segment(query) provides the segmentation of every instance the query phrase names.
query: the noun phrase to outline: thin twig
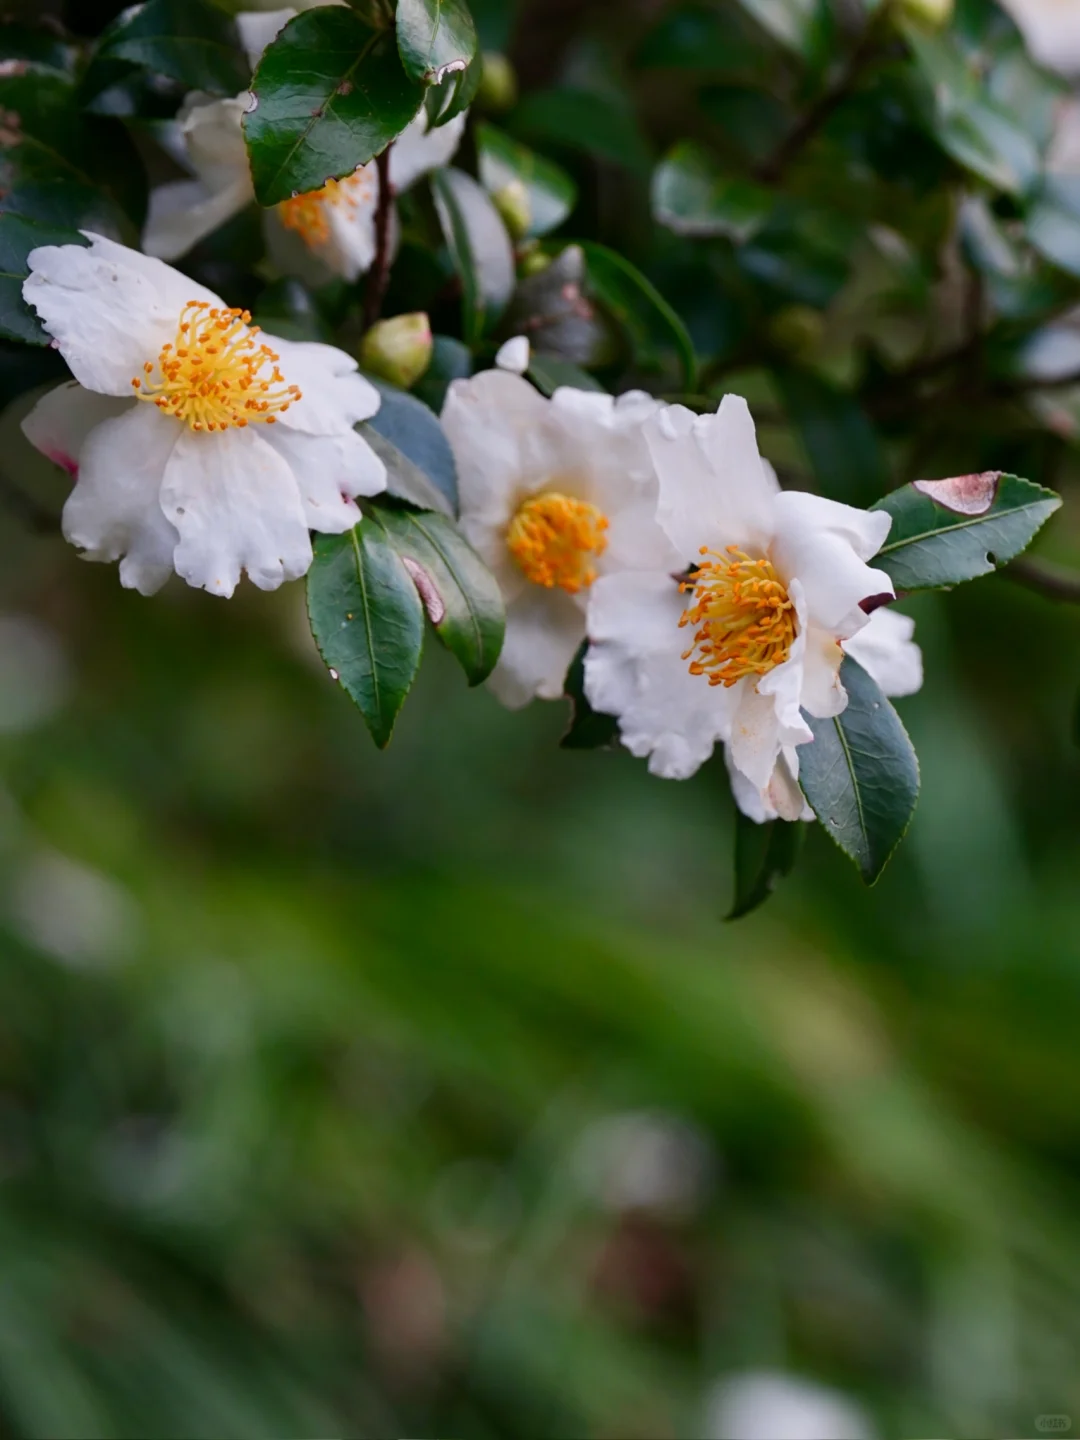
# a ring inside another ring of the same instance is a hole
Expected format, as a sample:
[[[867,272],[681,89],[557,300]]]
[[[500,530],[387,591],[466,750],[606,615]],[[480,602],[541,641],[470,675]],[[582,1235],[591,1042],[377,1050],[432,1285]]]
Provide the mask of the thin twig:
[[[369,274],[364,310],[364,332],[373,326],[379,318],[389,282],[391,263],[391,226],[394,194],[390,176],[390,164],[391,144],[377,157],[378,195],[375,226],[376,232],[376,252]]]
[[[1006,576],[1049,599],[1080,605],[1080,574],[1061,566],[1037,559],[1024,558],[1013,561],[1002,571]]]
[[[886,3],[865,25],[862,33],[835,82],[825,90],[779,145],[776,151],[756,168],[756,178],[767,183],[775,183],[808,143],[822,128],[854,90],[864,68],[874,55],[881,26],[882,14],[889,8]]]

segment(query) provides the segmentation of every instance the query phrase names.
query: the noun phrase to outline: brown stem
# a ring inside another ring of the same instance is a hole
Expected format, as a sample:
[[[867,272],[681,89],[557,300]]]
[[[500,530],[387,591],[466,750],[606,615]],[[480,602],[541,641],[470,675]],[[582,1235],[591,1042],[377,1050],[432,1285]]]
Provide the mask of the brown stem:
[[[779,145],[776,151],[756,168],[756,178],[767,183],[776,183],[788,167],[854,90],[863,70],[875,53],[883,15],[890,7],[887,3],[882,5],[874,17],[865,24],[863,31],[836,81],[825,90]]]
[[[1006,567],[1003,573],[1018,583],[1050,599],[1080,605],[1080,574],[1061,566],[1037,559],[1023,558],[1014,561]]]
[[[390,279],[391,257],[391,226],[394,194],[390,176],[391,144],[377,157],[378,195],[375,226],[376,232],[376,252],[369,274],[365,299],[363,324],[365,332],[371,328],[379,318]]]

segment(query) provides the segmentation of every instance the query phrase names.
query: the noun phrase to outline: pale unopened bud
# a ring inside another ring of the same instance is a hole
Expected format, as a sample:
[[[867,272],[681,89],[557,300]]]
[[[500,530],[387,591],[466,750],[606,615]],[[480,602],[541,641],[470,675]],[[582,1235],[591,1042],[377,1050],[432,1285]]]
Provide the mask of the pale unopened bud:
[[[486,113],[500,114],[514,107],[518,95],[518,82],[516,72],[511,62],[504,54],[497,52],[484,52],[482,59],[482,74],[475,101],[477,107]]]
[[[805,358],[817,349],[822,339],[824,330],[824,320],[819,312],[806,305],[791,305],[777,312],[770,320],[768,330],[770,340],[776,348],[795,358]]]
[[[419,312],[397,316],[377,323],[363,336],[358,357],[362,367],[369,372],[403,389],[410,389],[428,369],[432,359],[433,341],[429,319],[426,313]]]
[[[896,0],[896,10],[901,17],[921,26],[932,29],[940,29],[949,23],[953,16],[955,0]]]
[[[519,178],[510,181],[493,194],[492,199],[511,236],[515,241],[523,239],[527,235],[532,222],[532,204],[528,189]]]

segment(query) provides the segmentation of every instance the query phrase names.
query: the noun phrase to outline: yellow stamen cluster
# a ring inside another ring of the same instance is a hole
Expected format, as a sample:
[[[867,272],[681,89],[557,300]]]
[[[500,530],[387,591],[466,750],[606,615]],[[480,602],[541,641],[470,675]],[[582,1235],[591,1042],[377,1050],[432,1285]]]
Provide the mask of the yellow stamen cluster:
[[[725,556],[703,547],[701,555],[715,557],[702,562],[680,588],[693,594],[693,603],[683,612],[679,627],[695,626],[694,643],[684,654],[691,674],[707,677],[710,685],[732,686],[747,676],[762,676],[787,660],[796,632],[796,613],[787,591],[769,559],[752,559],[734,546],[728,546]]]
[[[559,587],[571,595],[592,585],[598,575],[592,560],[602,555],[607,547],[608,520],[596,506],[556,492],[549,492],[529,498],[521,505],[510,524],[507,536],[508,549],[530,582],[549,588]]]
[[[257,343],[260,328],[250,326],[251,314],[243,310],[212,307],[208,302],[190,301],[181,313],[175,340],[164,345],[156,363],[146,362],[145,377],[131,381],[138,399],[148,401],[196,431],[214,432],[255,423],[271,424],[303,395],[296,385],[287,385],[279,367],[280,357],[268,345]]]
[[[278,205],[278,214],[285,228],[297,232],[310,247],[322,245],[329,239],[330,231],[328,208],[344,207],[351,216],[356,216],[362,204],[374,197],[374,182],[366,167],[339,181],[331,178],[321,189],[296,196]]]

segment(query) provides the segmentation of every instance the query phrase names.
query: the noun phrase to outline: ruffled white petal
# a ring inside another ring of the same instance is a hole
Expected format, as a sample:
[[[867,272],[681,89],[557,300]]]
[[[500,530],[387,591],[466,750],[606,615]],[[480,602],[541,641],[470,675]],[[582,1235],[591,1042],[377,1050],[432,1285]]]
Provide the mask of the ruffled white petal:
[[[758,788],[767,787],[783,747],[806,743],[813,737],[801,711],[807,645],[806,604],[800,583],[794,580],[788,590],[798,618],[798,632],[787,660],[756,681],[748,677],[732,688],[737,700],[730,738],[730,761]]]
[[[78,480],[66,504],[62,521],[65,538],[84,552],[86,559],[108,562],[120,559],[121,584],[147,595],[157,592],[172,572],[177,533],[163,513],[159,499],[162,482],[182,430],[153,407],[132,402],[120,417],[107,420],[93,429],[81,447]]]
[[[466,115],[462,114],[435,130],[429,130],[426,110],[422,110],[398,138],[390,154],[390,182],[398,193],[404,192],[424,175],[449,163],[459,147],[466,124]]]
[[[288,463],[298,486],[308,528],[325,533],[344,533],[360,522],[360,512],[354,501],[355,497],[380,494],[386,489],[386,469],[383,463],[363,438],[355,431],[327,437],[309,435],[274,425],[263,430],[263,437]]]
[[[591,589],[588,613],[589,648],[585,660],[585,691],[590,704],[596,711],[617,717],[622,744],[634,755],[648,758],[651,772],[669,779],[687,779],[709,758],[716,743],[730,734],[733,706],[732,692],[690,675],[682,655],[685,633],[677,626],[685,604],[678,587],[666,573],[627,572],[601,577]]]
[[[771,538],[775,479],[763,465],[757,447],[752,418],[744,400],[736,396],[725,396],[717,414],[698,416],[681,406],[664,407],[644,428],[658,474],[660,492],[658,520],[686,562],[693,560],[704,545],[720,550],[731,543],[762,554]]]
[[[259,588],[269,590],[305,574],[313,558],[307,524],[298,484],[287,461],[251,427],[214,434],[197,433],[185,427],[174,427],[180,434],[168,461],[161,490],[161,507],[179,535],[174,557],[176,571],[190,584],[226,597],[232,594],[244,570]]]
[[[143,248],[146,254],[167,261],[182,257],[198,243],[246,208],[253,198],[249,179],[243,178],[224,190],[211,191],[200,181],[179,181],[160,186],[152,191],[143,238]]]
[[[566,673],[585,635],[585,624],[583,612],[564,591],[529,585],[507,607],[505,643],[498,664],[488,683],[495,696],[509,708],[520,708],[535,698],[554,700],[563,695]]]
[[[89,389],[114,396],[131,396],[133,378],[141,375],[144,362],[156,360],[164,344],[174,340],[179,313],[190,300],[202,300],[218,306],[222,303],[213,293],[159,261],[87,232],[90,248],[74,245],[42,247],[29,254],[30,275],[22,287],[25,300],[33,307],[54,339],[77,380]]]
[[[878,552],[888,533],[892,518],[882,512],[864,512],[801,491],[779,493],[774,502],[775,533],[770,553],[779,575],[786,583],[796,576],[804,586],[809,624],[832,633],[837,639],[847,638],[865,625],[867,617],[860,607],[863,600],[895,593],[890,576],[863,563]]]
[[[793,822],[801,820],[812,821],[815,817],[798,786],[798,751],[793,747],[785,747],[780,756],[766,786],[759,790],[732,763],[729,749],[725,752],[733,796],[740,810],[753,821],[760,824],[778,820]]]
[[[36,449],[73,476],[77,476],[81,451],[90,433],[99,425],[128,411],[133,404],[133,400],[100,395],[86,389],[74,380],[60,385],[43,396],[21,423],[23,432]]]
[[[915,620],[890,608],[883,607],[873,612],[867,625],[844,643],[843,649],[867,671],[887,696],[902,697],[917,693],[923,684],[923,659],[921,649],[914,641]]]
[[[319,343],[289,341],[267,334],[266,341],[280,357],[280,367],[287,383],[299,385],[303,398],[292,404],[287,412],[278,415],[277,423],[286,428],[313,434],[331,435],[349,433],[357,422],[371,418],[380,408],[381,398],[374,386],[360,374],[356,360],[337,348]]]

